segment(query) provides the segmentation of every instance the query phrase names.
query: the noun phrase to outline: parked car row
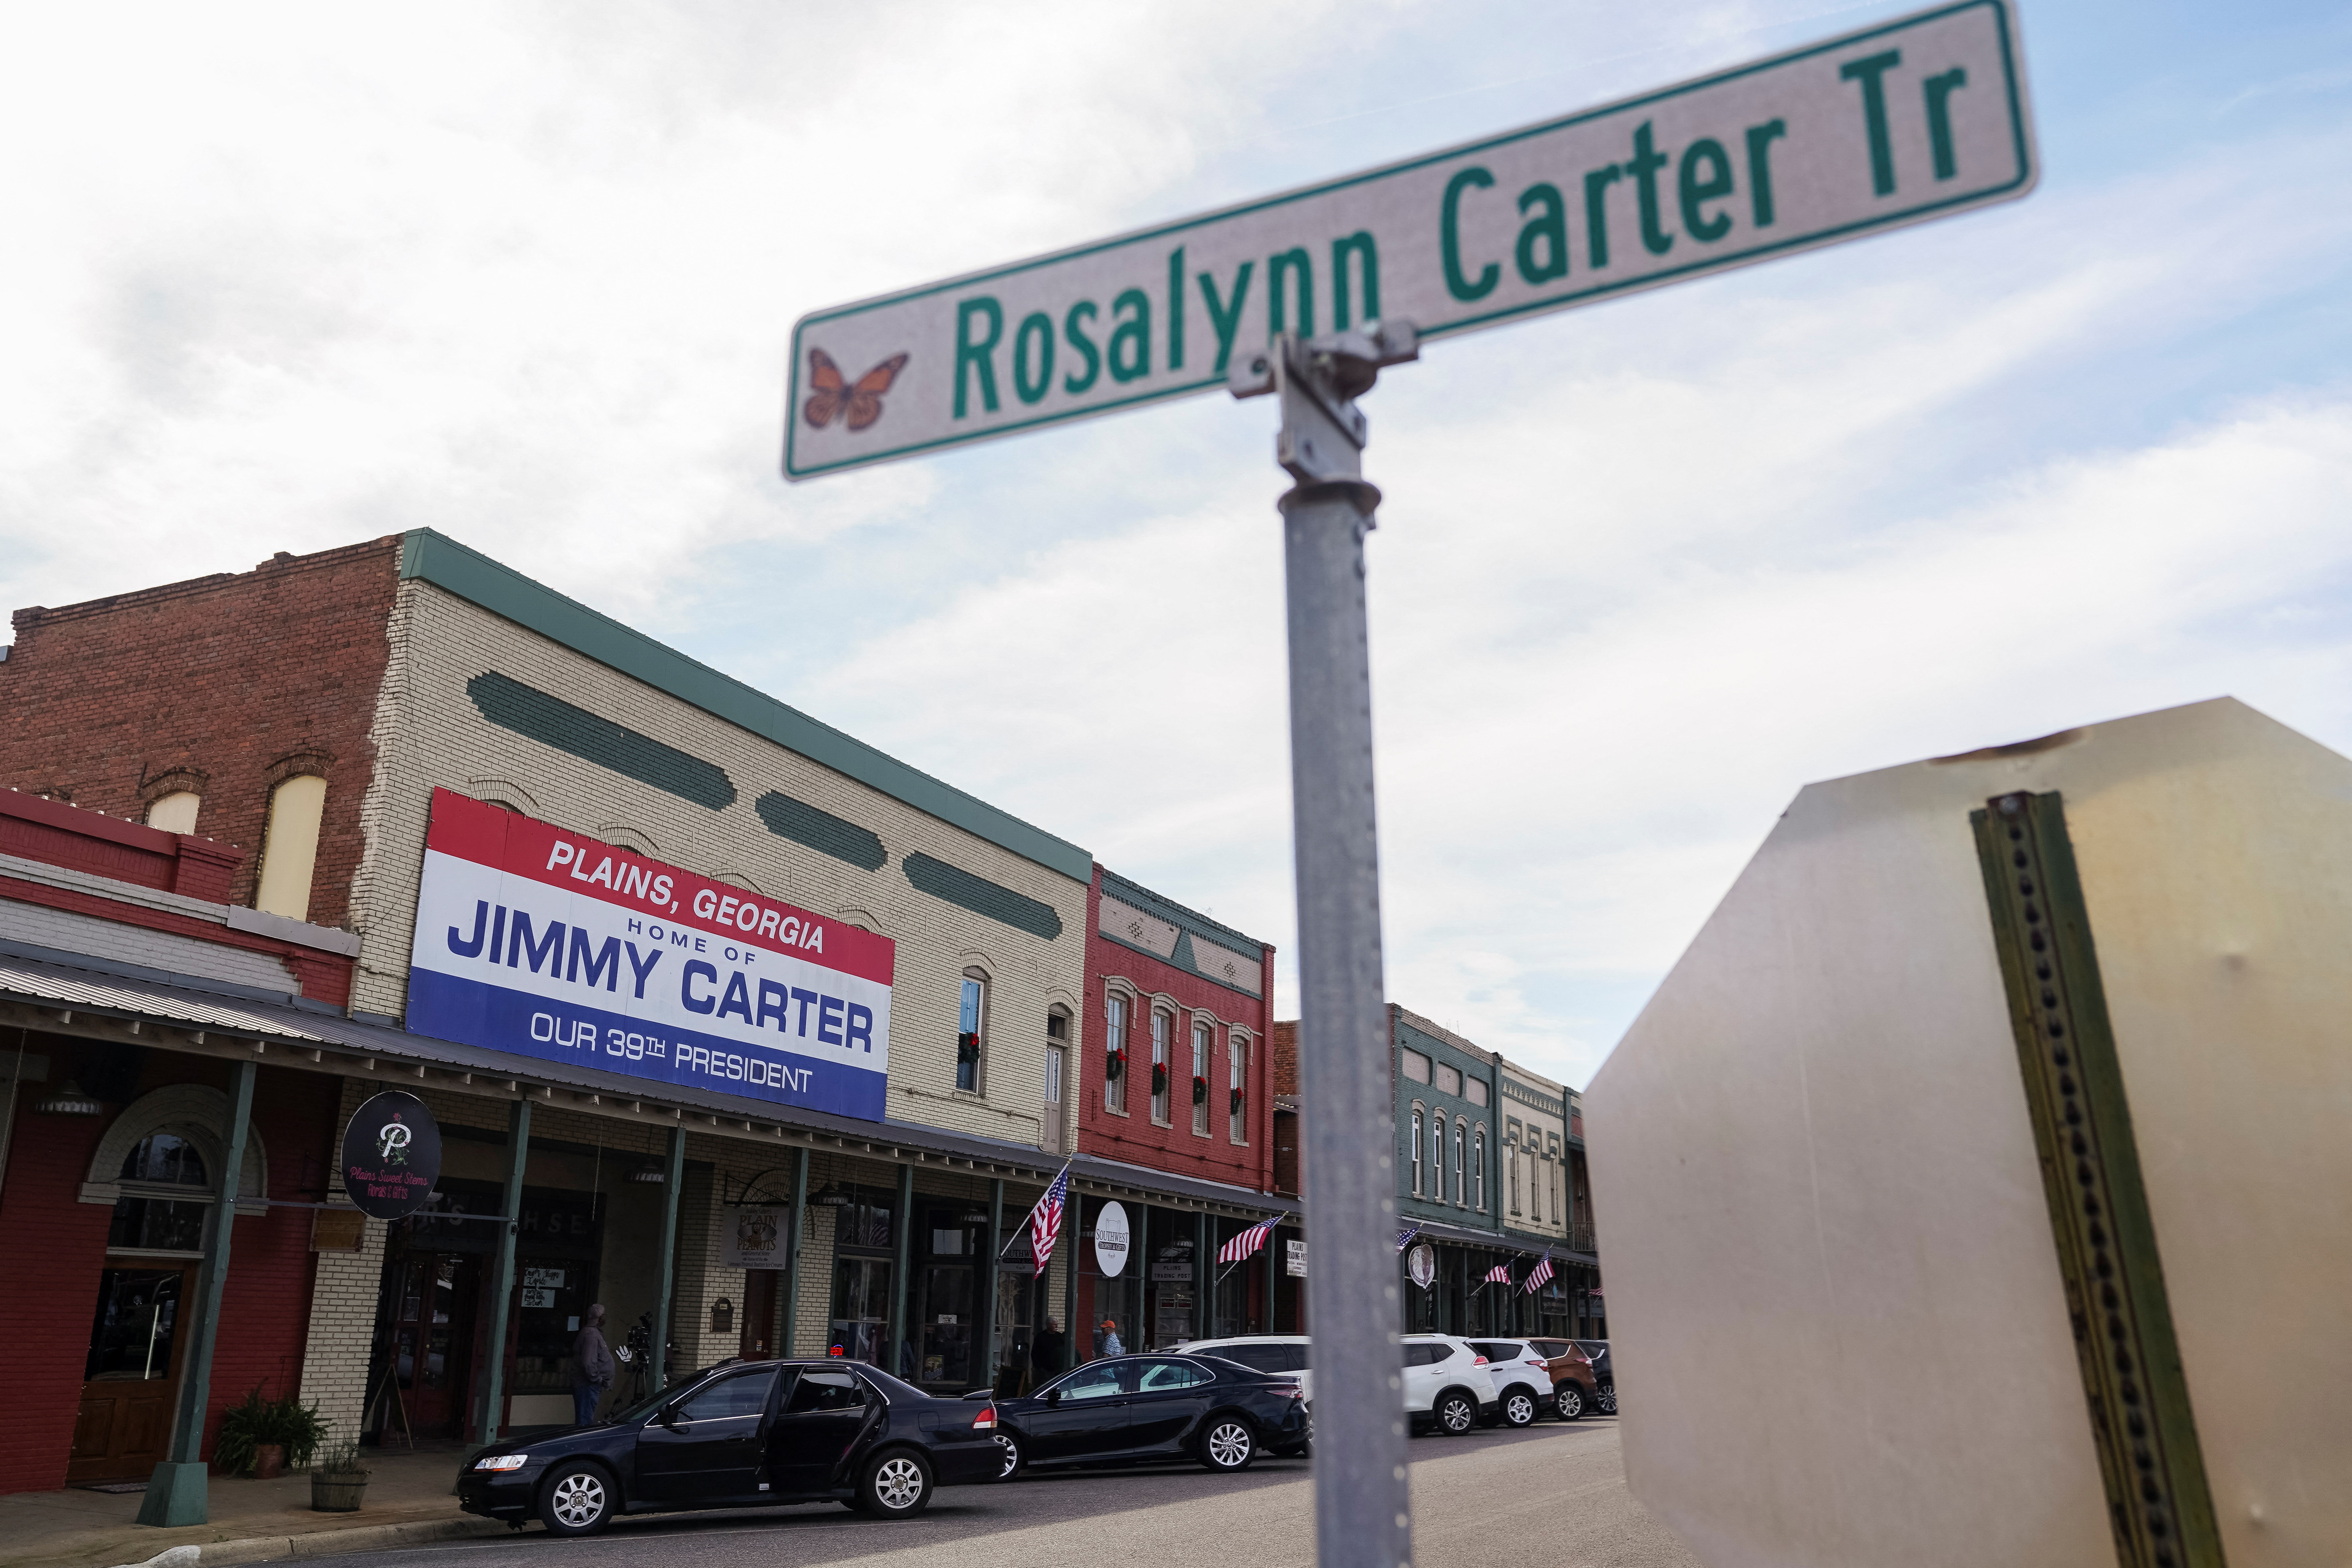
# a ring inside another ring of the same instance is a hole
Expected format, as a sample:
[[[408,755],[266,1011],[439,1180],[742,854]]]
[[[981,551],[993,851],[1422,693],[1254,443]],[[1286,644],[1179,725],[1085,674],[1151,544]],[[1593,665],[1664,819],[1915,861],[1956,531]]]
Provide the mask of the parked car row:
[[[1551,1339],[1465,1339],[1439,1333],[1404,1336],[1404,1403],[1414,1434],[1434,1431],[1457,1434],[1496,1422],[1521,1427],[1546,1415],[1570,1422],[1593,1410],[1614,1415],[1613,1378],[1602,1373],[1607,1342]],[[1252,1335],[1191,1342],[1182,1347],[1187,1353],[1219,1356],[1268,1373],[1297,1376],[1311,1405],[1313,1375],[1307,1336]]]
[[[1204,1354],[1125,1355],[1090,1362],[1025,1397],[998,1400],[983,1390],[957,1399],[937,1397],[868,1363],[841,1360],[731,1362],[701,1371],[594,1425],[494,1446],[478,1454],[459,1478],[462,1509],[520,1526],[534,1516],[558,1535],[590,1534],[622,1514],[838,1501],[886,1519],[920,1514],[939,1487],[994,1483],[1028,1469],[1154,1458],[1189,1458],[1215,1471],[1240,1472],[1265,1452],[1304,1452],[1310,1438],[1306,1394],[1298,1380]]]

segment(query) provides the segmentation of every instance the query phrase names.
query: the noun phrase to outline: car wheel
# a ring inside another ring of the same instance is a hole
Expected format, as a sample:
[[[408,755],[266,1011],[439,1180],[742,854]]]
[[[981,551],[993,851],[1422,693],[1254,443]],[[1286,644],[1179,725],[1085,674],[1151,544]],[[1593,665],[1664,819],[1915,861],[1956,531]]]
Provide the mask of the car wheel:
[[[1213,1418],[1201,1438],[1200,1461],[1210,1470],[1224,1473],[1237,1473],[1247,1468],[1255,1460],[1257,1451],[1253,1433],[1247,1423],[1235,1416],[1226,1415]]]
[[[1502,1400],[1501,1412],[1504,1423],[1514,1428],[1524,1427],[1532,1424],[1538,1412],[1535,1395],[1523,1386],[1514,1386]]]
[[[1579,1420],[1584,1412],[1584,1397],[1579,1385],[1570,1382],[1559,1384],[1555,1393],[1555,1409],[1559,1418],[1564,1422]]]
[[[1002,1465],[996,1479],[1001,1481],[1010,1480],[1017,1475],[1025,1458],[1017,1437],[1008,1432],[999,1431],[993,1439],[1002,1452]]]
[[[890,1449],[870,1460],[862,1473],[857,1494],[859,1506],[876,1518],[910,1518],[926,1509],[933,1492],[933,1480],[929,1468],[919,1456],[906,1448]]]
[[[1618,1412],[1617,1399],[1612,1387],[1604,1387],[1599,1391],[1596,1396],[1595,1403],[1601,1415],[1615,1415]]]
[[[592,1464],[578,1461],[559,1467],[547,1481],[541,1495],[541,1517],[551,1533],[568,1536],[588,1535],[606,1526],[614,1512],[615,1500],[610,1481],[603,1471]]]
[[[1440,1402],[1435,1412],[1438,1428],[1451,1436],[1461,1436],[1472,1430],[1477,1419],[1476,1406],[1466,1394],[1456,1392],[1446,1394]]]

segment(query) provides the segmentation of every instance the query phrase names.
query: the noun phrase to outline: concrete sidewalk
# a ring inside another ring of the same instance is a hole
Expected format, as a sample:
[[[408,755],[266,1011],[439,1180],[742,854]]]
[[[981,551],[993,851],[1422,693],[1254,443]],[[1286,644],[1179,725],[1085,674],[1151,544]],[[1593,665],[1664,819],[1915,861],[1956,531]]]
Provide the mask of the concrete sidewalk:
[[[452,1488],[467,1449],[453,1445],[369,1454],[371,1478],[362,1510],[353,1512],[313,1512],[308,1471],[265,1482],[215,1474],[208,1481],[210,1523],[173,1529],[148,1528],[135,1522],[142,1497],[77,1489],[0,1495],[0,1568],[108,1568],[143,1562],[173,1546],[200,1546],[201,1568],[361,1550],[467,1535],[503,1532],[507,1525],[459,1512]]]

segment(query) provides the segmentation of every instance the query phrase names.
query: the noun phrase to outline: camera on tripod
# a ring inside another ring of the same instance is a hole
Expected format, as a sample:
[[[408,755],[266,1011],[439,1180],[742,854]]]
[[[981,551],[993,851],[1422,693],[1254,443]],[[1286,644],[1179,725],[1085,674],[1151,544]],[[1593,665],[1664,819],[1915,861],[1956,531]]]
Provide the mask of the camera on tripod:
[[[614,1352],[617,1359],[625,1363],[632,1363],[649,1351],[652,1332],[652,1311],[648,1310],[627,1332],[624,1344]]]

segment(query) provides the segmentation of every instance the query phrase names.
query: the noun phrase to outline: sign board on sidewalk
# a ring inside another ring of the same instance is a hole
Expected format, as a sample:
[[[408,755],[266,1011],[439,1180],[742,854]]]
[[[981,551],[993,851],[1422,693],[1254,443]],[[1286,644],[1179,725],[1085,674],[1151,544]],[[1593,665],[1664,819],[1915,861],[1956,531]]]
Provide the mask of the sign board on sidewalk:
[[[2036,165],[2015,27],[2007,0],[1967,0],[1687,82],[1385,167],[1055,253],[810,314],[795,324],[782,470],[794,480],[1223,387],[1231,360],[1286,331],[1311,336],[1391,316],[1441,339],[2021,196],[2034,184]]]
[[[869,1120],[884,1117],[895,944],[889,939],[439,788],[435,790],[411,962],[408,1027],[417,1033],[509,1053]]]
[[[1290,1240],[1286,1242],[1286,1273],[1290,1276],[1304,1278],[1307,1274],[1307,1243],[1303,1240]]]

